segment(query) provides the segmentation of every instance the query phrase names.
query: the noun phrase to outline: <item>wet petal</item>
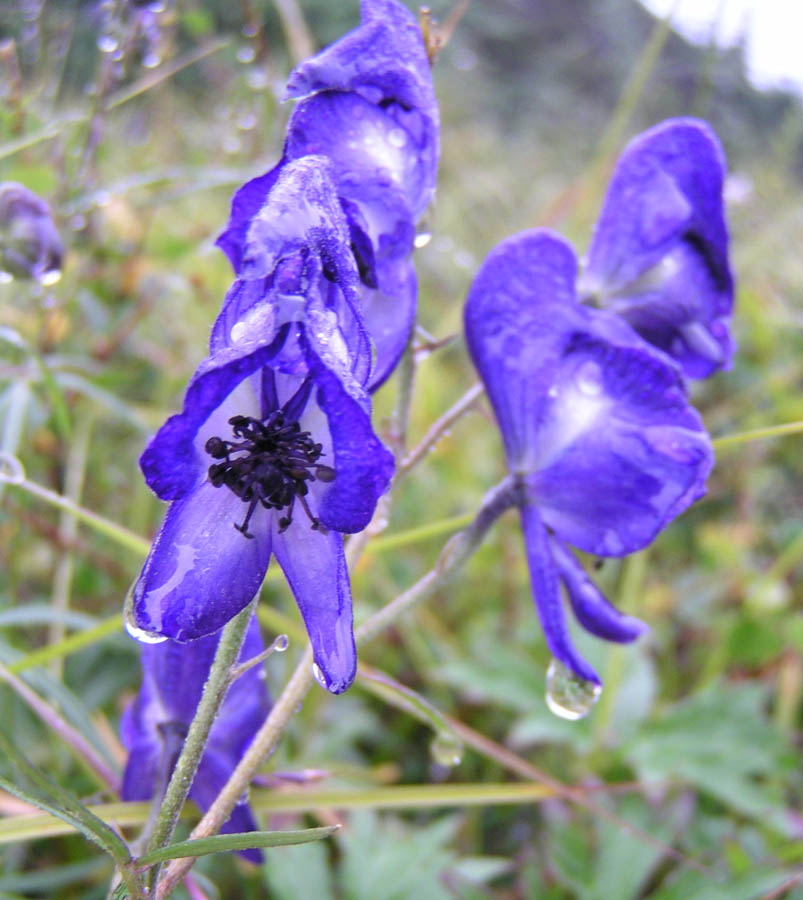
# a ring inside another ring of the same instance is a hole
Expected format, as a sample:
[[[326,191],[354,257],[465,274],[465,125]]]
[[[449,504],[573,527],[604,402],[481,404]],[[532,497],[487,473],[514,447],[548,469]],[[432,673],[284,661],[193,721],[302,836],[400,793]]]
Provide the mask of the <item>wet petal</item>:
[[[299,515],[285,533],[278,533],[278,524],[274,524],[273,550],[293,593],[306,626],[316,663],[330,693],[342,693],[351,685],[356,673],[356,650],[353,634],[353,620],[350,588],[341,535],[332,531],[325,533],[312,529],[304,517]]]
[[[631,642],[649,630],[647,625],[636,618],[621,613],[605,598],[574,557],[558,540],[553,538],[550,543],[553,556],[577,620],[587,631],[606,640],[620,642]]]
[[[613,175],[593,237],[582,285],[605,306],[618,310],[643,336],[679,359],[688,375],[701,377],[729,363],[732,347],[727,330],[733,299],[733,281],[728,258],[728,239],[722,195],[725,167],[723,151],[715,135],[706,123],[693,119],[674,119],[663,123],[637,137],[624,151]]]
[[[566,331],[558,343],[561,355],[559,372],[548,391],[533,455],[536,463],[526,482],[547,523],[557,536],[591,554],[621,556],[644,547],[675,517],[705,492],[705,481],[714,461],[710,441],[697,412],[689,405],[678,371],[648,345],[617,345],[597,335],[611,313],[588,311],[586,331]],[[544,313],[557,325],[560,312],[544,309]]]
[[[317,389],[317,404],[326,417],[331,438],[336,478],[321,494],[319,514],[321,520],[328,528],[345,533],[359,532],[367,526],[373,514],[378,498],[387,490],[394,471],[394,459],[375,434],[372,427],[369,409],[356,397],[348,393],[340,379],[328,369],[321,366],[315,374]]]
[[[255,510],[249,528],[255,538],[248,539],[234,528],[235,523],[242,523],[248,506],[226,487],[216,488],[204,481],[193,491],[172,503],[153,545],[133,593],[133,612],[136,627],[181,641],[189,641],[218,630],[250,602],[259,590],[269,562],[271,546],[269,521],[271,514],[259,507]]]
[[[577,651],[573,645],[560,592],[558,573],[551,553],[548,534],[535,505],[525,499],[520,508],[522,524],[533,596],[548,648],[552,654],[582,678],[600,684],[599,677],[593,668]]]
[[[551,316],[543,314],[545,304],[575,308],[574,291],[576,260],[572,248],[562,237],[547,231],[531,230],[511,236],[497,246],[484,261],[469,291],[464,311],[466,336],[472,359],[484,382],[501,430],[509,466],[514,471],[527,471],[533,463],[531,450],[535,445],[544,407],[548,401],[547,391],[553,380],[559,364],[556,348],[556,325]]]
[[[267,172],[249,181],[236,192],[232,201],[230,217],[227,227],[216,241],[217,246],[226,254],[236,274],[240,274],[243,254],[246,244],[245,238],[252,219],[263,206],[270,190],[280,175],[283,165],[283,160]]]

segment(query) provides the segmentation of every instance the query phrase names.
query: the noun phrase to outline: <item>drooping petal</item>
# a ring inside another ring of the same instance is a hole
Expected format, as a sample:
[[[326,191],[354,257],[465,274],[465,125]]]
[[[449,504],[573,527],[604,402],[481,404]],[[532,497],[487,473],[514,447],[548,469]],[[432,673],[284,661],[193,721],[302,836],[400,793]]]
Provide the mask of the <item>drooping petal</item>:
[[[676,516],[704,493],[705,481],[714,461],[710,441],[697,412],[688,404],[679,372],[644,341],[615,343],[598,334],[613,331],[610,313],[577,308],[569,310],[545,303],[541,311],[555,329],[553,351],[561,361],[554,380],[546,392],[547,402],[542,408],[534,454],[536,464],[527,478],[528,488],[540,506],[543,518],[558,537],[590,553],[606,556],[622,556],[644,547]],[[585,328],[578,322],[576,312],[584,313]]]
[[[551,553],[548,533],[536,506],[525,498],[520,507],[522,525],[533,596],[548,648],[552,654],[582,678],[597,684],[601,683],[596,671],[577,651],[573,645],[560,592],[558,573]]]
[[[694,119],[670,119],[634,139],[621,156],[610,184],[592,240],[583,285],[603,305],[621,313],[641,334],[674,356],[692,377],[703,377],[729,364],[733,347],[727,330],[733,301],[733,281],[728,258],[728,238],[722,197],[725,163],[721,145],[708,124]]]
[[[349,393],[342,381],[331,369],[319,364],[313,372],[317,388],[316,403],[326,419],[331,440],[336,478],[320,493],[319,517],[325,526],[341,533],[355,533],[364,529],[370,521],[379,498],[387,489],[394,472],[394,458],[377,437],[372,428],[370,413],[360,394]],[[310,418],[304,420],[306,428],[308,422],[319,432]]]
[[[469,291],[464,310],[466,338],[473,361],[484,382],[501,430],[509,467],[514,471],[529,471],[534,463],[532,453],[559,361],[555,351],[555,327],[549,315],[544,315],[544,304],[574,306],[574,281],[576,273],[576,258],[570,245],[560,236],[547,231],[527,231],[509,237],[492,250],[480,268]]]
[[[219,629],[250,602],[259,589],[267,569],[271,550],[269,513],[260,507],[255,510],[249,528],[255,537],[250,540],[233,527],[243,521],[247,506],[237,495],[223,486],[216,488],[209,482],[202,482],[193,490],[171,504],[134,589],[132,610],[135,625],[147,632],[164,635],[177,641],[191,641]]]
[[[565,548],[559,540],[552,538],[550,542],[551,551],[577,620],[589,632],[606,640],[620,642],[631,642],[650,629],[646,624],[635,618],[619,612],[605,597],[585,572],[569,550]]]
[[[351,685],[356,673],[356,650],[353,634],[353,620],[350,588],[341,535],[333,531],[326,533],[312,529],[306,519],[299,514],[285,533],[280,533],[274,516],[273,550],[293,593],[306,626],[316,662],[328,690],[334,694],[342,693]]]

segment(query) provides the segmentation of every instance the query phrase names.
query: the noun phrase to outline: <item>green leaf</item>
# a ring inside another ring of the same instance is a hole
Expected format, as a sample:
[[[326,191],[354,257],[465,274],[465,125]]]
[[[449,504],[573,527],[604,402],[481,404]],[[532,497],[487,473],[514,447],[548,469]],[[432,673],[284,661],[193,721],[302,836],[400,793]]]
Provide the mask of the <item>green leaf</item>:
[[[307,829],[280,831],[260,831],[241,833],[216,835],[209,837],[175,843],[149,852],[137,858],[134,863],[137,868],[143,868],[172,859],[203,856],[226,851],[276,847],[300,844],[321,840],[329,837],[339,829],[339,825]]]
[[[320,843],[310,843],[303,845],[284,848],[277,848],[267,856],[263,867],[264,879],[270,896],[278,900],[297,900],[301,897],[310,897],[316,900],[334,900],[335,895],[332,876],[329,869],[326,846]]]

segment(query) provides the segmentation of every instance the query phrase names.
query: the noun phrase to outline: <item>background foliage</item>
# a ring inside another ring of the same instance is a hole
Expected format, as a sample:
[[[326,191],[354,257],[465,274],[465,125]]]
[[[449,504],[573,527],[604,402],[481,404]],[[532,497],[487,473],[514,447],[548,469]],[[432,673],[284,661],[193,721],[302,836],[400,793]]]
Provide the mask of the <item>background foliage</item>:
[[[652,625],[650,636],[628,649],[577,638],[607,685],[598,707],[581,723],[555,719],[542,702],[548,655],[534,615],[515,516],[503,517],[461,577],[361,653],[361,658],[571,790],[536,799],[502,754],[432,744],[433,728],[358,683],[344,698],[313,691],[265,772],[322,769],[304,791],[351,790],[349,797],[304,813],[281,807],[289,787],[271,782],[252,794],[268,829],[345,822],[334,841],[270,850],[262,872],[230,856],[206,857],[196,868],[208,897],[345,898],[357,900],[536,897],[546,900],[802,898],[801,729],[803,722],[803,461],[800,436],[721,444],[708,496],[635,560],[606,562],[598,577],[611,598]],[[127,16],[122,3],[20,2],[0,6],[0,34],[16,40],[0,46],[0,180],[18,180],[50,200],[69,250],[62,280],[53,287],[0,283],[0,447],[20,456],[29,479],[144,537],[152,535],[162,511],[138,474],[137,458],[149,433],[177,406],[231,276],[226,260],[213,246],[235,187],[276,160],[288,111],[276,101],[296,48],[321,46],[357,22],[357,3],[301,2],[308,28],[287,26],[286,3],[184,0],[160,15],[159,66],[144,67],[145,43],[131,47],[124,70],[98,94],[108,57],[96,45],[115,15]],[[733,369],[695,388],[695,401],[714,437],[803,418],[803,204],[803,121],[798,100],[782,93],[756,93],[745,83],[739,53],[692,48],[629,0],[475,0],[434,69],[442,116],[443,157],[437,198],[418,255],[421,325],[437,339],[455,338],[419,361],[411,431],[413,441],[475,381],[459,332],[464,293],[483,256],[506,234],[535,224],[556,227],[585,249],[612,161],[629,136],[667,116],[694,114],[708,118],[724,141],[731,171],[728,193],[739,292],[735,329],[740,348]],[[143,554],[12,486],[0,486],[0,654],[114,766],[124,760],[116,735],[120,712],[138,687],[138,651],[115,619]],[[408,530],[469,513],[504,473],[501,450],[488,408],[480,403],[399,487],[386,535],[403,539],[371,544],[353,579],[357,621],[404,589],[432,564],[444,537],[405,535]],[[0,820],[0,897],[102,898],[111,865],[77,835],[48,837],[45,824],[24,825]],[[92,775],[7,686],[1,686],[2,728],[29,760],[83,798],[104,800]],[[301,649],[295,605],[282,582],[269,578],[264,591],[265,632],[288,631],[291,650],[269,663],[269,680],[277,693]],[[82,633],[94,638],[74,653],[30,655]],[[401,812],[393,785],[430,786]],[[377,421],[389,416],[396,396],[392,380],[377,396]],[[11,817],[24,808],[0,792],[0,812]],[[434,14],[446,20],[451,5],[440,2]],[[478,806],[477,784],[492,792]]]

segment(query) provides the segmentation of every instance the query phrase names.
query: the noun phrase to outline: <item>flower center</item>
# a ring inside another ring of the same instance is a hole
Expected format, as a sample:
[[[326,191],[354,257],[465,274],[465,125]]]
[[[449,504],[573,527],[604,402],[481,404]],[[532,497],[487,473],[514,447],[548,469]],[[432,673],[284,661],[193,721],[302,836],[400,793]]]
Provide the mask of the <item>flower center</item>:
[[[326,531],[307,504],[308,483],[313,481],[332,482],[336,474],[333,468],[317,463],[322,451],[322,445],[314,442],[308,431],[302,431],[297,421],[285,423],[284,412],[276,410],[263,420],[238,415],[229,419],[233,434],[233,441],[211,436],[205,445],[205,451],[213,458],[220,461],[209,466],[208,477],[214,487],[224,485],[249,505],[244,521],[234,527],[248,538],[254,538],[247,528],[258,503],[267,509],[288,510],[279,520],[280,532],[286,530],[292,522],[293,509],[297,498],[315,530]]]

